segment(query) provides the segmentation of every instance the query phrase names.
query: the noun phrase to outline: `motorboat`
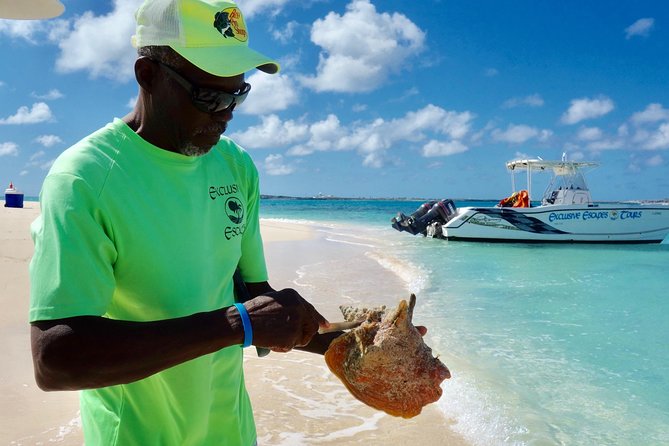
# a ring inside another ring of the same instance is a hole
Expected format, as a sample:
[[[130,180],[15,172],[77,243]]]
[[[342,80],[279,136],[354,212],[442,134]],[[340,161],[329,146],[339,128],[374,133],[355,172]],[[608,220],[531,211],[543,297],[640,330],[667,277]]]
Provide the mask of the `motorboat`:
[[[480,207],[457,207],[452,199],[427,201],[409,216],[400,212],[392,221],[392,225],[396,230],[451,240],[516,242],[619,243],[661,243],[669,233],[669,202],[593,202],[584,174],[588,170],[598,166],[592,162],[568,161],[564,155],[561,161],[547,161],[540,159],[518,159],[506,163],[506,167],[511,173],[513,193],[494,206]],[[552,176],[541,200],[532,201],[532,177],[533,173],[547,173]],[[527,176],[527,189],[516,190],[516,173],[525,171]]]

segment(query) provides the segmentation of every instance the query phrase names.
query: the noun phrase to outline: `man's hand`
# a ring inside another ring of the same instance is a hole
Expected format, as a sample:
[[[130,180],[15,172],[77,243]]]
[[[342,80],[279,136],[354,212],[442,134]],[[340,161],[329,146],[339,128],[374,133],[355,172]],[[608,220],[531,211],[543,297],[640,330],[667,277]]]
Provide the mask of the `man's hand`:
[[[276,351],[283,352],[307,345],[318,331],[319,327],[326,327],[328,322],[316,309],[293,289],[282,289],[284,290],[267,292],[244,303],[248,311],[253,329],[253,345],[260,347],[266,347]]]

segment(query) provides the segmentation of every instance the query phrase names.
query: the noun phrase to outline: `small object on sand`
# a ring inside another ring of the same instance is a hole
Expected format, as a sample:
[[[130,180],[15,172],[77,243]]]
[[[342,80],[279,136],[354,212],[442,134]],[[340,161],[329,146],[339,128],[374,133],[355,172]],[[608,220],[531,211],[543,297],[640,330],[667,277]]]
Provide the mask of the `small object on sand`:
[[[431,349],[425,344],[419,331],[411,323],[416,298],[412,293],[409,302],[402,300],[397,308],[383,316],[384,308],[366,310],[367,318],[361,325],[333,340],[325,354],[325,361],[330,369],[356,398],[368,405],[394,416],[411,418],[419,414],[424,406],[438,400],[443,392],[439,384],[445,379],[450,378],[450,370],[437,358],[433,357]],[[347,307],[341,307],[346,318],[359,318],[360,314]]]

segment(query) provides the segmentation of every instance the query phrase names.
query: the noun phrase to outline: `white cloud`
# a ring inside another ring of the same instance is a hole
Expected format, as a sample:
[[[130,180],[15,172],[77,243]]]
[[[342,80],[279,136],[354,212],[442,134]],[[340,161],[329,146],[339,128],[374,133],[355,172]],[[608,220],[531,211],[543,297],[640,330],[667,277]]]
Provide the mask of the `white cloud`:
[[[584,120],[596,118],[605,115],[614,109],[614,104],[612,100],[604,96],[594,99],[584,98],[572,100],[569,108],[562,116],[561,121],[566,124],[574,124]]]
[[[622,149],[626,145],[622,139],[601,139],[603,140],[592,141],[587,144],[586,148],[593,151],[610,150]]]
[[[285,5],[290,1],[288,0],[246,0],[240,4],[242,11],[246,17],[251,17],[258,14],[265,13],[276,14],[282,10]]]
[[[597,127],[582,127],[579,131],[577,135],[577,139],[584,141],[592,141],[597,140],[602,138],[602,130]]]
[[[651,167],[655,167],[660,166],[664,164],[664,161],[662,157],[658,154],[646,160],[646,165],[650,166]]]
[[[42,44],[46,41],[55,42],[69,26],[69,21],[62,19],[53,19],[49,20],[0,20],[0,35],[4,34],[13,39],[23,40],[28,43],[34,45]]]
[[[32,124],[49,121],[53,119],[51,111],[49,107],[46,103],[41,102],[33,104],[31,110],[26,106],[20,107],[14,115],[4,119],[0,119],[0,124],[13,125],[28,124]]]
[[[552,131],[544,129],[542,130],[526,125],[519,125],[509,124],[506,130],[494,129],[492,132],[492,138],[496,141],[505,142],[513,144],[519,144],[524,143],[531,139],[535,138],[541,141],[545,141],[552,135]]]
[[[55,161],[55,158],[47,161],[43,161],[44,156],[46,155],[46,151],[39,151],[30,156],[29,161],[26,165],[26,167],[37,167],[42,170],[49,170]]]
[[[499,73],[499,71],[497,69],[493,68],[487,68],[486,70],[485,68],[484,75],[487,77],[494,77],[498,75]]]
[[[659,127],[656,131],[651,134],[645,144],[645,148],[653,150],[656,149],[665,149],[669,148],[669,122],[661,125]]]
[[[546,129],[542,129],[538,137],[538,140],[544,142],[549,140],[553,135],[554,134],[553,131]]]
[[[631,158],[630,164],[628,165],[628,169],[633,172],[638,173],[644,171],[645,168],[653,168],[661,166],[665,164],[664,158],[659,154],[648,157],[640,157],[633,154]]]
[[[516,159],[532,159],[535,157],[532,155],[530,155],[524,152],[516,151],[513,158]]]
[[[246,80],[253,86],[246,100],[236,111],[246,114],[264,114],[284,110],[292,105],[297,103],[299,98],[298,88],[293,82],[291,78],[284,74],[272,75],[268,75],[257,70]]]
[[[460,141],[456,140],[445,142],[432,140],[423,146],[422,153],[424,157],[447,156],[467,151],[469,148]]]
[[[643,18],[638,20],[631,25],[625,29],[626,39],[629,39],[634,36],[638,36],[647,37],[652,29],[654,25],[654,18]]]
[[[231,138],[247,149],[272,149],[296,143],[303,140],[308,136],[309,130],[309,125],[292,120],[282,122],[277,115],[273,115],[262,116],[260,125],[248,127],[244,132],[236,132],[230,135]]]
[[[0,157],[3,156],[17,156],[19,151],[18,149],[18,145],[16,143],[10,142],[6,142],[4,143],[0,143]]]
[[[49,170],[52,166],[55,161],[56,161],[56,158],[55,158],[43,163],[39,166],[41,170]]]
[[[342,144],[342,140],[347,137],[345,129],[341,126],[338,118],[331,113],[325,120],[318,121],[308,126],[308,140],[294,146],[289,150],[289,154],[294,155],[308,155],[318,151],[325,151],[353,149],[355,147],[347,147]]]
[[[388,130],[396,132],[405,139],[410,140],[413,135],[421,135],[421,131],[428,130],[435,131],[455,139],[461,139],[469,132],[471,123],[474,117],[473,113],[467,112],[460,112],[448,111],[432,104],[428,104],[426,107],[414,112],[410,110],[402,120],[395,120],[391,121],[391,126],[397,126]]]
[[[275,176],[284,175],[289,175],[295,171],[295,167],[284,163],[284,159],[282,155],[278,154],[271,154],[266,157],[263,164],[264,169],[267,174]]]
[[[138,99],[138,95],[131,97],[126,104],[126,107],[132,109],[134,109]]]
[[[283,28],[279,29],[273,29],[272,34],[273,38],[284,44],[290,43],[293,39],[297,31],[301,26],[298,22],[294,21],[288,21]]]
[[[44,32],[43,23],[48,25],[49,21],[21,20],[0,20],[0,34],[4,34],[15,39],[22,39],[30,43],[35,44],[37,43],[37,35]]]
[[[335,115],[331,114],[322,120],[311,123],[288,121],[283,122],[275,115],[261,117],[262,123],[245,131],[229,135],[243,146],[249,148],[275,148],[284,146],[288,148],[287,154],[295,156],[306,156],[318,151],[356,151],[363,159],[363,164],[370,167],[381,167],[387,160],[386,152],[393,147],[406,147],[408,143],[420,143],[427,141],[423,146],[427,146],[423,153],[427,156],[446,155],[466,150],[463,140],[468,134],[474,115],[469,112],[460,112],[448,111],[433,105],[429,105],[419,110],[407,112],[403,117],[387,121],[379,118],[369,122],[357,122],[351,125],[343,125]]]
[[[50,20],[48,21],[51,26],[45,28],[47,38],[49,42],[53,43],[57,43],[63,38],[67,36],[70,32],[71,26],[71,20],[66,20],[60,19],[58,20]]]
[[[63,142],[60,137],[59,137],[55,135],[41,135],[36,138],[35,137],[35,141],[41,144],[45,147],[50,147],[58,143],[62,143]]]
[[[64,94],[57,89],[53,89],[51,90],[45,94],[40,95],[34,92],[31,93],[31,97],[42,100],[54,100],[59,99],[65,97]]]
[[[538,94],[534,94],[529,96],[521,97],[516,97],[506,100],[502,106],[504,108],[513,108],[521,106],[540,107],[544,105],[544,101],[542,97]]]
[[[617,130],[617,133],[619,137],[627,137],[629,134],[629,128],[627,124],[623,124],[619,126]]]
[[[44,156],[45,156],[46,152],[42,150],[39,151],[30,156],[29,160],[32,162],[41,158]]]
[[[112,11],[105,15],[97,16],[89,10],[73,21],[72,30],[60,39],[59,45],[61,52],[56,62],[57,70],[65,73],[77,71],[88,71],[93,78],[104,77],[119,81],[126,81],[132,79],[134,71],[133,64],[136,57],[136,52],[130,44],[130,39],[135,30],[134,12],[142,2],[138,0],[114,0]]]
[[[643,111],[634,113],[631,118],[631,121],[637,124],[642,123],[650,123],[660,121],[669,121],[669,109],[665,109],[661,104],[657,103],[651,103]]]
[[[652,150],[665,149],[669,148],[669,109],[665,109],[660,103],[651,103],[642,111],[634,113],[629,120],[632,124],[633,134],[630,141],[633,146],[648,150]],[[627,124],[622,125],[626,130],[624,134],[619,133],[621,137],[627,137],[630,132]]]
[[[384,82],[390,73],[399,71],[404,68],[408,59],[422,50],[424,46],[425,33],[405,16],[399,13],[377,13],[375,6],[367,0],[353,0],[347,7],[347,11],[342,15],[330,11],[325,18],[316,20],[312,26],[311,41],[322,48],[316,75],[301,77],[302,82],[307,86],[317,91],[358,92],[372,91]]]
[[[573,151],[568,153],[568,159],[572,161],[581,161],[585,159],[585,156],[583,152],[577,151]]]

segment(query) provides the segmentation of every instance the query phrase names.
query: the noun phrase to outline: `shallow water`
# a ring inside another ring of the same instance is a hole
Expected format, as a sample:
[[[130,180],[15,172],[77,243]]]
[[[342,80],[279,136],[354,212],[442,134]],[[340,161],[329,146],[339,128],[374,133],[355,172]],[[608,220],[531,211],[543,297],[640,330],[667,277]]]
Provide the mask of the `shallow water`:
[[[366,257],[395,273],[408,292],[415,292],[419,298],[414,321],[429,327],[429,343],[453,372],[453,378],[443,384],[444,394],[438,404],[447,415],[457,420],[453,428],[474,444],[669,444],[669,298],[669,245],[560,245],[448,242],[395,232],[388,223],[397,211],[412,212],[421,202],[314,200],[262,200],[261,218],[307,221],[320,224],[331,242],[359,244],[366,252]],[[354,278],[360,276],[360,269],[347,262],[336,262],[328,267],[328,277]],[[361,293],[353,288],[368,287],[367,296],[380,286],[371,278],[348,281],[347,297]],[[300,271],[303,283],[317,283],[316,269]]]

